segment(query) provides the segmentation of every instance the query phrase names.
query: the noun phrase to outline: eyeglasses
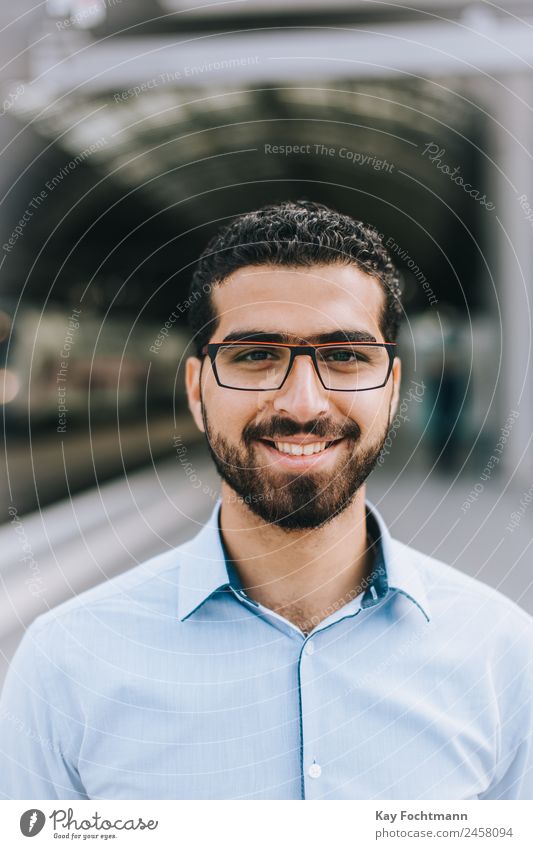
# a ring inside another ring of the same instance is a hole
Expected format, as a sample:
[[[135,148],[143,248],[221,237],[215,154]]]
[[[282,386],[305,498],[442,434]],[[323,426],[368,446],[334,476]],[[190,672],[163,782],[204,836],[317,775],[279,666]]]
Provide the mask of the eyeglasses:
[[[296,356],[310,356],[322,386],[327,390],[353,392],[381,388],[386,384],[391,374],[396,343],[353,342],[327,343],[315,345],[239,342],[207,343],[201,350],[201,354],[209,356],[217,383],[222,387],[246,391],[270,391],[280,389],[287,378]]]

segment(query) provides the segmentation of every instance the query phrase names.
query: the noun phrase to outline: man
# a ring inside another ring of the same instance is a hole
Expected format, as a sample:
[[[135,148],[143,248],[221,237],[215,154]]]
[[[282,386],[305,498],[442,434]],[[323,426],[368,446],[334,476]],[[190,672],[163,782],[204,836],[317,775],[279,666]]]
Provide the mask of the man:
[[[378,511],[365,501],[365,481],[376,463],[398,405],[401,369],[395,346],[401,308],[397,273],[375,230],[315,203],[281,203],[237,218],[216,236],[199,260],[189,299],[196,354],[186,361],[186,381],[190,408],[222,479],[221,497],[205,527],[191,540],[41,616],[29,630],[12,665],[4,694],[0,786],[6,798],[389,799],[531,799],[533,788],[531,739],[533,631],[531,618],[505,597],[463,574],[392,539]]]

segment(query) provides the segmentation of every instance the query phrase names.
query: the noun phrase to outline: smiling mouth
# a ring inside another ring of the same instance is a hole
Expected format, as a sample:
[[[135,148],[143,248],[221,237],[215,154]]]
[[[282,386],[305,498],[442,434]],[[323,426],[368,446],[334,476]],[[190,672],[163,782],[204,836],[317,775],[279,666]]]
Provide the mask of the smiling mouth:
[[[322,453],[332,446],[340,442],[342,438],[329,441],[319,441],[304,443],[296,443],[273,440],[266,438],[262,438],[261,441],[267,444],[271,448],[275,448],[279,453],[295,456],[309,456]]]

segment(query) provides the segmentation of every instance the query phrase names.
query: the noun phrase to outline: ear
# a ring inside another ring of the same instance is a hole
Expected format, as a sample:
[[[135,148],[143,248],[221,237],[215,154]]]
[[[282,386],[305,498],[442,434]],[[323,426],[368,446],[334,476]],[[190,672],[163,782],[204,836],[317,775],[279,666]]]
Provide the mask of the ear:
[[[205,432],[202,414],[202,407],[200,386],[202,361],[199,357],[191,356],[186,360],[186,370],[185,377],[188,405],[195,422],[201,432]]]
[[[395,357],[393,363],[392,372],[393,390],[391,400],[391,413],[390,417],[392,421],[396,415],[399,403],[400,395],[401,373],[401,361],[399,357]]]

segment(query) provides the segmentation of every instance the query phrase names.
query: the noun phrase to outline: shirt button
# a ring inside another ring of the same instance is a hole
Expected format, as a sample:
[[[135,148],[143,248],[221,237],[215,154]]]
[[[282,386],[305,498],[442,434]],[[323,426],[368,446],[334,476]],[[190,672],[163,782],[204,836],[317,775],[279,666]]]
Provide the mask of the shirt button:
[[[312,641],[308,641],[305,646],[305,652],[308,656],[313,654],[315,650],[315,646],[313,642]]]
[[[312,763],[309,768],[308,773],[311,778],[318,778],[321,776],[322,770],[320,765],[316,763]]]

